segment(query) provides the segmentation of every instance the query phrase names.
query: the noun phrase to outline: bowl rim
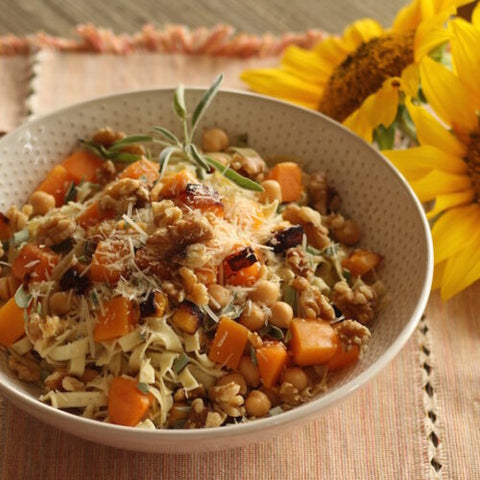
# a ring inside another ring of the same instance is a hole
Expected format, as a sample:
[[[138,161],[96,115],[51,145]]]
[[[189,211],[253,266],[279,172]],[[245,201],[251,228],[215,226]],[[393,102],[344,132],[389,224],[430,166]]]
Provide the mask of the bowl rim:
[[[278,426],[308,419],[316,414],[319,409],[324,411],[346,399],[349,395],[363,387],[391,362],[409,340],[418,324],[428,302],[433,276],[433,245],[429,225],[423,207],[410,186],[401,174],[381,152],[341,124],[319,112],[283,100],[252,92],[229,88],[223,88],[218,91],[217,97],[233,95],[247,97],[264,102],[283,105],[285,107],[300,111],[343,131],[352,141],[368,149],[384,163],[413,202],[422,224],[427,254],[425,261],[425,278],[417,304],[409,320],[395,340],[377,360],[362,372],[333,392],[295,407],[287,412],[249,422],[234,424],[218,427],[187,430],[179,429],[140,429],[107,423],[78,416],[53,407],[4,383],[0,376],[0,392],[12,401],[17,401],[26,410],[45,422],[74,433],[71,429],[62,427],[63,422],[92,431],[101,430],[108,434],[129,434],[133,436],[140,436],[146,440],[200,440],[207,436],[217,438],[242,436],[263,430],[270,430]],[[52,117],[64,116],[75,110],[89,107],[97,103],[127,96],[174,93],[175,87],[130,90],[96,97],[60,108],[50,112],[30,117],[26,122],[0,138],[0,147],[12,137]],[[189,86],[184,89],[186,94],[206,91],[204,87]],[[82,436],[79,430],[77,435]]]

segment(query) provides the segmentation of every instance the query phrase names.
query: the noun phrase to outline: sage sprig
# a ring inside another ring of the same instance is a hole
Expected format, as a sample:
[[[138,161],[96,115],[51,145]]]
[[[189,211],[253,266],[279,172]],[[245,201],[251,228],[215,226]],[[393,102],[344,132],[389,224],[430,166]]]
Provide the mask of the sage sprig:
[[[240,174],[212,158],[201,153],[193,142],[193,137],[201,119],[217,93],[223,78],[221,73],[204,94],[195,108],[190,121],[188,112],[184,96],[184,89],[183,85],[179,85],[175,91],[173,97],[173,109],[182,123],[183,129],[183,141],[166,128],[158,126],[153,127],[153,132],[160,135],[165,146],[158,158],[161,173],[164,172],[170,159],[174,155],[178,155],[186,159],[197,167],[197,175],[201,178],[212,171],[212,169],[216,170],[241,188],[261,192],[265,190],[256,182]]]

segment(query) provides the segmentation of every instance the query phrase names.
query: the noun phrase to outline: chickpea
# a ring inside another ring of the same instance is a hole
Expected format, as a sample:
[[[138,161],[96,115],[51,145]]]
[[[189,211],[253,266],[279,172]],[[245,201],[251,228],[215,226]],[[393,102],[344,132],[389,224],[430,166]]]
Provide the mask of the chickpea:
[[[240,386],[240,392],[239,390],[240,395],[245,395],[247,392],[247,384],[244,377],[239,373],[235,372],[226,375],[222,377],[217,380],[217,386],[220,385],[225,385],[229,383],[233,382]]]
[[[245,408],[247,413],[252,416],[257,417],[262,417],[268,414],[271,407],[271,403],[267,395],[259,390],[252,390],[249,394],[245,401]]]
[[[254,365],[250,356],[243,356],[239,363],[238,370],[245,380],[247,384],[251,387],[257,387],[260,383],[260,376],[259,372],[258,367]]]
[[[48,193],[41,191],[36,191],[31,195],[30,199],[30,203],[33,209],[33,215],[44,215],[54,208],[55,208],[55,198]]]
[[[261,184],[265,191],[261,195],[259,200],[263,203],[271,203],[277,200],[280,204],[282,201],[282,194],[280,184],[275,180],[264,180]]]
[[[308,385],[309,381],[307,375],[302,368],[298,367],[289,367],[284,371],[283,376],[283,381],[290,383],[300,391],[304,390]]]
[[[348,219],[343,222],[342,226],[336,229],[333,229],[332,234],[337,241],[346,245],[354,245],[360,240],[361,236],[361,232],[359,226],[354,220]]]
[[[282,301],[278,301],[273,304],[271,308],[271,314],[270,323],[280,328],[289,328],[291,322],[293,318],[294,314],[292,307],[287,303]]]
[[[276,302],[279,297],[280,293],[280,289],[278,284],[272,282],[267,280],[261,280],[256,283],[255,288],[250,294],[249,298],[255,301],[261,302],[268,306],[272,305]]]
[[[257,305],[253,303],[242,312],[240,317],[239,322],[250,330],[255,331],[260,330],[265,324],[266,319],[264,311]]]
[[[211,303],[211,308],[219,309],[225,307],[229,303],[231,299],[231,293],[229,289],[221,285],[214,283],[207,286],[210,297]]]
[[[205,152],[218,152],[223,151],[227,149],[229,145],[229,140],[227,135],[225,131],[221,129],[217,128],[213,128],[204,132],[202,139],[202,147]]]
[[[49,306],[51,311],[54,315],[62,316],[67,314],[72,308],[72,297],[70,293],[64,292],[57,292],[50,296],[49,302]]]

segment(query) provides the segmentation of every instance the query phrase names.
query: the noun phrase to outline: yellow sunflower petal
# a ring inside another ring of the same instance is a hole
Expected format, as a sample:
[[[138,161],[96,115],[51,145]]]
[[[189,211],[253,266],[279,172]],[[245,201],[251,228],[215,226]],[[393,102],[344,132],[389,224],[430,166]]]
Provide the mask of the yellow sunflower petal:
[[[450,11],[447,10],[431,17],[421,23],[416,31],[414,43],[414,51],[415,61],[418,62],[425,56],[435,48],[448,41],[449,37],[448,33],[444,27],[444,24],[450,16]]]
[[[467,176],[448,173],[442,171],[434,170],[425,176],[419,179],[420,180],[411,181],[411,185],[416,194],[421,202],[426,202],[434,199],[438,195],[464,191],[471,188],[470,178]]]
[[[435,200],[434,208],[427,213],[427,218],[432,219],[442,212],[449,209],[463,205],[470,204],[473,200],[475,196],[475,193],[473,189],[471,189],[461,192],[442,195],[438,195]]]
[[[478,3],[474,9],[472,13],[471,22],[474,27],[480,29],[480,3]]]
[[[476,231],[472,241],[467,246],[454,256],[450,258],[447,262],[442,279],[441,292],[441,296],[444,301],[449,299],[475,282],[480,278],[480,233],[477,225]]]
[[[432,229],[432,236],[434,248],[434,260],[436,264],[448,259],[464,248],[472,239],[478,229],[478,223],[480,220],[480,208],[476,203],[471,205],[454,208],[447,211],[436,221]]]
[[[425,57],[420,64],[420,72],[422,87],[426,97],[435,112],[447,123],[456,129],[466,133],[475,131],[478,124],[478,119],[472,105],[471,96],[461,82],[457,76],[440,64],[434,61],[430,57]]]
[[[466,148],[457,138],[441,125],[437,119],[424,108],[413,104],[409,98],[405,103],[412,119],[416,127],[418,140],[422,144],[427,144],[434,145],[444,152],[462,158],[465,154]]]
[[[355,49],[363,43],[367,42],[382,35],[383,31],[384,31],[381,25],[377,21],[367,18],[356,21],[345,29],[343,36],[343,40],[350,49]]]
[[[403,70],[401,75],[402,85],[402,90],[406,93],[407,97],[416,97],[418,92],[420,82],[420,78],[419,69],[417,64],[411,64]]]
[[[398,108],[398,91],[402,81],[396,77],[386,80],[378,91],[370,95],[363,103],[360,108],[360,109],[368,120],[372,130],[381,124],[387,127],[392,124],[396,116]]]
[[[373,142],[372,141],[372,127],[367,119],[361,110],[357,110],[344,120],[343,125],[348,128],[354,132],[359,136],[369,143]]]
[[[321,88],[304,81],[280,69],[256,69],[243,71],[240,78],[253,90],[260,93],[269,95],[293,102],[309,108],[316,109],[320,100],[322,92]]]
[[[421,21],[421,12],[419,2],[418,0],[415,0],[408,5],[402,8],[398,13],[393,23],[392,29],[395,31],[404,32],[415,29]]]
[[[314,52],[327,63],[335,67],[344,61],[348,54],[353,52],[356,48],[348,48],[341,38],[335,37],[330,37],[318,43],[314,49]]]
[[[447,262],[445,261],[435,265],[432,283],[432,290],[435,290],[440,288],[445,268]]]
[[[322,86],[326,84],[334,68],[335,67],[325,61],[315,52],[303,49],[296,46],[292,46],[287,48],[282,58],[281,63],[284,70],[310,83],[317,84]]]
[[[449,23],[449,27],[452,33],[451,40],[451,46],[452,58],[456,72],[463,84],[469,88],[475,99],[477,108],[480,106],[480,96],[478,92],[478,80],[480,77],[480,63],[478,53],[480,50],[480,30],[474,27],[463,19],[457,19]]]
[[[424,145],[404,150],[385,150],[381,152],[388,157],[396,168],[398,168],[407,179],[411,181],[419,180],[428,174],[433,170],[439,170],[447,173],[460,175],[466,173],[467,169],[466,163],[458,157],[447,153],[432,145]]]

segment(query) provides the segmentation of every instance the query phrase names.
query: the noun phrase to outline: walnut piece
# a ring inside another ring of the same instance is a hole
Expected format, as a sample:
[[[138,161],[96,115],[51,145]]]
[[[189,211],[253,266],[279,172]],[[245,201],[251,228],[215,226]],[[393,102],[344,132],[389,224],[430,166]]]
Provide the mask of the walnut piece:
[[[110,160],[106,160],[108,161],[104,161],[97,171],[97,179],[99,184],[105,185],[115,179],[117,172],[114,163]]]
[[[206,286],[200,282],[194,272],[190,269],[184,266],[179,268],[179,273],[182,279],[187,299],[200,306],[209,304],[209,296],[208,291]]]
[[[287,249],[285,259],[286,263],[294,273],[294,274],[299,276],[304,277],[310,281],[313,279],[314,273],[311,263],[307,257],[304,250],[298,247],[296,247]]]
[[[12,233],[22,230],[25,227],[28,220],[28,215],[22,211],[18,209],[16,205],[12,205],[8,210],[5,216],[7,217],[8,223]]]
[[[240,385],[232,381],[224,385],[220,385],[209,388],[209,397],[219,409],[221,411],[232,417],[238,417],[244,415],[245,411],[243,406],[244,402],[244,397],[239,394],[241,387]]]
[[[371,333],[369,329],[360,323],[354,320],[347,319],[334,325],[335,331],[339,340],[347,351],[352,345],[357,345],[361,348],[367,344],[371,336]]]
[[[264,173],[266,169],[266,164],[264,160],[256,154],[255,150],[251,150],[251,155],[243,155],[237,152],[233,156],[230,165],[231,168],[241,174],[247,177],[257,181],[262,181],[264,178]]]
[[[20,380],[28,382],[37,382],[40,378],[41,370],[40,366],[34,359],[27,356],[23,356],[19,357],[11,354],[8,358],[8,365],[11,370],[15,373]]]
[[[377,295],[374,289],[368,285],[364,284],[352,289],[345,280],[335,283],[333,297],[333,301],[347,319],[351,319],[356,320],[362,324],[366,324],[374,318],[377,299]]]
[[[322,224],[322,219],[320,213],[309,207],[292,204],[286,207],[282,214],[283,218],[294,225],[301,225],[304,229],[309,244],[318,249],[323,249],[331,243],[328,233],[328,229]]]
[[[302,401],[299,391],[295,386],[288,382],[282,382],[278,392],[278,395],[281,402],[291,405],[299,405]]]
[[[313,285],[305,278],[301,277],[297,277],[292,283],[292,285],[299,293],[299,297],[298,301],[300,310],[305,318],[320,318],[327,321],[332,321],[335,317],[335,312],[327,297],[323,295],[317,287]]]
[[[154,222],[158,227],[171,225],[178,221],[182,216],[182,210],[174,204],[174,202],[170,200],[163,200],[159,202],[153,202],[151,203]]]
[[[38,226],[37,233],[37,241],[41,244],[48,246],[58,245],[72,236],[76,229],[76,223],[74,219],[58,214],[57,214],[50,217],[48,217]]]
[[[198,243],[203,243],[213,238],[213,230],[210,224],[206,218],[192,213],[183,216],[168,226],[164,226],[157,229],[148,239],[146,243],[148,249],[159,259],[164,259],[181,252],[187,246]]]
[[[113,211],[118,214],[126,212],[130,204],[137,206],[143,206],[149,199],[149,192],[144,183],[139,180],[130,178],[123,178],[110,183],[105,189],[103,195],[99,202],[100,209],[103,211]]]
[[[331,212],[336,211],[340,208],[341,200],[337,191],[328,185],[327,178],[325,172],[319,171],[311,174],[309,181],[308,190],[312,206],[321,214],[326,215]]]
[[[58,316],[47,316],[44,318],[37,313],[32,313],[27,320],[25,327],[27,336],[35,348],[39,353],[53,342],[57,336],[63,332],[65,328],[65,323],[61,321]]]

